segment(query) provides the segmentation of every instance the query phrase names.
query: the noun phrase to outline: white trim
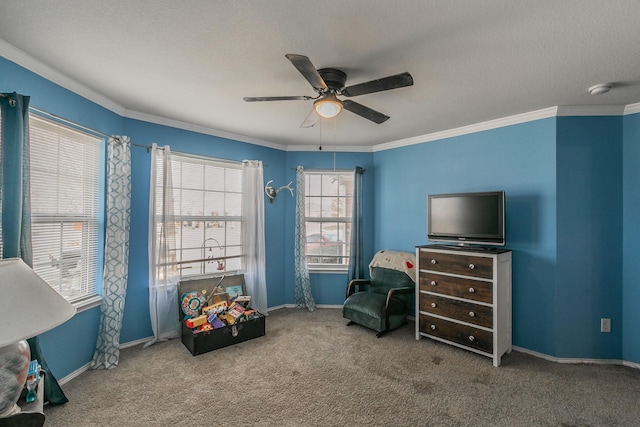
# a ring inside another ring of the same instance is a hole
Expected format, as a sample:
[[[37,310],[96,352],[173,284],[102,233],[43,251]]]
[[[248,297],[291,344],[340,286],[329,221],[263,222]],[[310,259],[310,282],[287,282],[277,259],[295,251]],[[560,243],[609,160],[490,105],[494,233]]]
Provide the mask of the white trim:
[[[369,146],[363,146],[331,145],[322,145],[320,150],[320,145],[286,145],[286,151],[299,151],[307,152],[314,151],[337,152],[372,152],[373,147]]]
[[[119,345],[119,349],[123,349],[133,347],[137,345],[144,344],[148,342],[154,338],[154,336],[151,336],[132,341],[130,341],[126,343],[122,343]]]
[[[287,146],[245,136],[222,131],[211,128],[200,126],[126,109],[105,96],[95,91],[50,67],[42,62],[0,39],[0,56],[34,73],[39,75],[56,84],[125,118],[134,119],[172,127],[220,137],[281,150],[285,150]]]
[[[428,142],[485,131],[537,120],[554,117],[557,115],[558,107],[552,107],[544,109],[538,110],[483,122],[447,130],[409,138],[401,140],[384,143],[373,146],[373,152],[381,151]]]
[[[636,369],[640,369],[640,363],[638,363],[627,361],[623,361],[622,365],[625,366],[630,367]]]
[[[563,364],[589,364],[612,365],[621,365],[633,367],[632,365],[636,365],[635,367],[640,368],[640,365],[618,359],[601,359],[579,358],[560,358],[541,353],[521,347],[513,346],[513,350],[547,360],[553,362]]]
[[[103,95],[96,92],[84,85],[52,68],[6,42],[0,39],[0,55],[9,60],[125,118],[134,119],[233,140],[285,151],[320,151],[318,145],[285,145],[179,121],[126,109]],[[338,152],[376,152],[434,141],[513,125],[556,116],[609,116],[633,114],[640,112],[640,103],[625,105],[571,106],[552,107],[446,130],[370,146],[323,146],[321,151]]]
[[[558,117],[567,116],[619,116],[623,114],[625,107],[624,105],[590,105],[586,106],[559,106],[557,115]]]
[[[89,362],[71,373],[68,375],[58,380],[59,385],[63,385],[70,381],[79,376],[83,373],[89,370],[89,369],[91,362]]]
[[[639,113],[640,113],[640,101],[639,103],[631,104],[626,105],[624,109],[624,115]]]
[[[102,297],[103,296],[97,295],[92,297],[72,304],[76,307],[76,314],[97,307],[101,305]]]
[[[79,376],[90,369],[91,362],[89,362],[58,381],[59,385],[63,385]],[[154,337],[152,336],[126,343],[118,345],[121,350],[122,349],[131,347],[148,342],[148,341]]]
[[[203,126],[196,125],[176,120],[125,109],[124,117],[131,119],[139,120],[152,123],[190,131],[246,143],[263,146],[269,148],[277,149],[282,151],[286,150],[286,146],[281,144],[274,143],[241,135],[223,131]]]
[[[125,114],[125,108],[106,97],[96,92],[84,85],[52,68],[1,39],[0,40],[0,55],[30,71],[43,77],[48,80],[105,108],[122,116]]]

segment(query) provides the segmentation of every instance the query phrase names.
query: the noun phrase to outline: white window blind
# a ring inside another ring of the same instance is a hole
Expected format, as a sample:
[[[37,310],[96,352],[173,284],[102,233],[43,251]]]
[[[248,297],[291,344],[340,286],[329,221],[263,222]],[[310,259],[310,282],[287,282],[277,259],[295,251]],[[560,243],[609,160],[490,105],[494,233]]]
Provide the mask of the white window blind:
[[[354,172],[343,172],[305,171],[305,191],[306,247],[307,261],[311,269],[336,268],[347,269],[350,251],[350,245],[353,202]]]
[[[40,276],[70,302],[78,302],[96,296],[101,264],[99,260],[100,220],[99,216],[101,180],[103,175],[102,166],[104,143],[102,139],[30,114],[30,154],[33,268]]]
[[[178,265],[179,272],[182,277],[213,274],[239,270],[243,269],[242,224],[242,165],[238,163],[179,154],[172,152],[172,173],[176,238],[176,250],[175,257],[171,257]],[[157,174],[157,198],[156,213],[162,213],[162,174]],[[162,169],[162,161],[160,157],[155,167]]]

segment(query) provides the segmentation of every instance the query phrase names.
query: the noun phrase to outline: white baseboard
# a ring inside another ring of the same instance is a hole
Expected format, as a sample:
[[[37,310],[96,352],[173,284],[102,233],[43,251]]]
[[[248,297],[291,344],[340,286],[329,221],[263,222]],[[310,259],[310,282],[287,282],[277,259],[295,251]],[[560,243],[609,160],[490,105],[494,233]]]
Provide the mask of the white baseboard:
[[[616,359],[596,359],[574,358],[560,358],[513,345],[514,350],[556,363],[567,364],[589,364],[612,365],[620,365],[636,369],[640,369],[640,364],[638,363]],[[88,363],[58,381],[60,385],[63,385],[85,372],[89,370],[90,363]],[[154,337],[148,337],[120,344],[120,349],[132,347],[147,342]],[[285,304],[277,306],[267,308],[268,313],[283,308],[297,308],[298,306],[294,304]],[[343,307],[341,305],[322,304],[315,306],[318,308],[330,308],[334,309]],[[410,315],[409,320],[415,320]]]
[[[541,353],[521,347],[513,346],[514,350],[534,356],[540,358],[557,363],[566,364],[589,364],[612,365],[622,365],[631,367],[640,368],[640,364],[636,364],[632,362],[629,362],[618,359],[601,359],[579,358],[560,358]]]

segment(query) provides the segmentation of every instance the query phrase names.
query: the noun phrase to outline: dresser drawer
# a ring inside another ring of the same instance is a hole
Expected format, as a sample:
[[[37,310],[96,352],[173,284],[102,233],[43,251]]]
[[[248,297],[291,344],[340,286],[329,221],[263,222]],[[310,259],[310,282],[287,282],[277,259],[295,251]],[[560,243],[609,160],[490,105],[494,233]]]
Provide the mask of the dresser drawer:
[[[489,328],[493,328],[493,312],[492,307],[472,303],[429,294],[420,293],[419,309],[422,311],[482,326]]]
[[[444,253],[425,251],[420,251],[419,260],[419,266],[421,270],[428,270],[468,276],[489,279],[493,279],[493,259],[488,257],[482,257],[469,255]]]
[[[420,314],[420,332],[425,334],[443,339],[471,348],[491,354],[493,351],[493,336],[492,332],[487,331],[467,325],[460,324],[442,319],[432,317],[424,314]]]
[[[492,282],[488,282],[476,280],[449,276],[421,271],[419,274],[419,286],[420,290],[446,295],[478,301],[491,304],[493,303],[493,286]]]

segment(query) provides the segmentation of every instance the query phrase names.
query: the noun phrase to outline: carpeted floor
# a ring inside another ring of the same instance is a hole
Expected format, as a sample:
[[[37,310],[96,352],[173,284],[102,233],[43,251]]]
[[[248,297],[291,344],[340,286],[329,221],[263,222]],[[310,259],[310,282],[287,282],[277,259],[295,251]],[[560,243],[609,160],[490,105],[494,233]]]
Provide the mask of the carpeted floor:
[[[269,313],[266,336],[195,357],[177,340],[157,344],[147,349],[138,346],[122,350],[119,367],[108,371],[89,371],[62,386],[70,401],[66,405],[45,407],[46,426],[270,426],[627,426],[640,426],[640,370],[622,366],[557,364],[515,351],[503,357],[502,367],[494,368],[490,359],[427,339],[415,341],[413,323],[377,339],[374,332],[358,326],[347,327],[339,309],[321,309],[311,312],[301,309],[281,309]]]

